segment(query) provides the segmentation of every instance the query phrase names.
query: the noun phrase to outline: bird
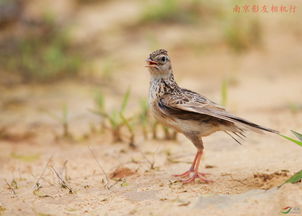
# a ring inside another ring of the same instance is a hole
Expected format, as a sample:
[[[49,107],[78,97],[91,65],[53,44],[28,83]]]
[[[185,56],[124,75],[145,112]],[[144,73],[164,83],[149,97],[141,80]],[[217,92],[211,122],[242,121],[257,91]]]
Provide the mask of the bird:
[[[173,128],[178,132],[182,134],[192,142],[197,149],[195,157],[189,170],[183,173],[174,176],[182,178],[182,183],[188,183],[193,182],[197,179],[204,183],[211,183],[212,181],[206,178],[207,173],[199,172],[199,166],[204,150],[202,138],[210,135],[216,132],[220,131],[224,132],[241,145],[241,141],[246,137],[245,133],[249,130],[259,133],[266,131],[272,133],[279,134],[278,131],[261,126],[252,122],[236,116],[226,111],[224,107],[197,93],[188,89],[182,88],[175,81],[170,58],[166,49],[158,49],[151,53],[146,60],[146,66],[151,76],[149,89],[148,102],[150,111],[156,120],[166,126]]]

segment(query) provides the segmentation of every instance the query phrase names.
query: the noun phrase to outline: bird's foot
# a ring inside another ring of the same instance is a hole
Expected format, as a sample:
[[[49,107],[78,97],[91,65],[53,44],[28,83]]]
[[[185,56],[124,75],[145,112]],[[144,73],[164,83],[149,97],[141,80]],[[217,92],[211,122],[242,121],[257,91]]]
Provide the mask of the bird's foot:
[[[211,175],[208,173],[204,173],[195,171],[191,169],[181,174],[176,174],[172,176],[177,177],[181,177],[182,178],[189,177],[191,173],[198,173],[198,175],[202,176]]]
[[[197,178],[201,180],[202,182],[209,183],[213,181],[209,180],[208,180],[204,178],[207,175],[211,175],[208,173],[203,173],[196,171],[190,169],[190,170],[187,171],[181,174],[174,175],[175,177],[188,178],[182,181],[184,183],[188,183],[192,182]],[[192,172],[193,174],[191,177]]]
[[[203,177],[209,174],[207,173],[194,172],[192,176],[182,181],[184,184],[194,182],[196,178],[197,180],[198,178],[201,182],[205,183],[209,184],[207,183],[211,183],[214,181],[210,180],[209,180]]]
[[[184,173],[172,175],[175,177],[181,177],[182,178],[190,176],[190,175],[193,171],[194,170],[189,170],[185,172]]]

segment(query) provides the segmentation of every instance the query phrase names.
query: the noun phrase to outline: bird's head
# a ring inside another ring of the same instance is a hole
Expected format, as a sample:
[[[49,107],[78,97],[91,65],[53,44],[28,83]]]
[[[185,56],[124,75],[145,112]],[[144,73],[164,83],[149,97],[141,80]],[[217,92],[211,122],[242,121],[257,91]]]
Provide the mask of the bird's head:
[[[160,49],[155,51],[150,54],[148,59],[146,59],[147,64],[146,66],[151,74],[151,76],[158,77],[163,77],[168,75],[172,73],[171,61],[169,59],[167,51],[163,49]]]

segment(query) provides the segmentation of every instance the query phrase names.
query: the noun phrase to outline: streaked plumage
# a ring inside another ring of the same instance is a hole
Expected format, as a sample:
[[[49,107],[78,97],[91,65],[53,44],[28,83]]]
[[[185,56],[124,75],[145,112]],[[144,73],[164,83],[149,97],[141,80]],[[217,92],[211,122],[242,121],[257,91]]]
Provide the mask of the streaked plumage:
[[[152,52],[147,60],[149,71],[151,75],[149,94],[149,103],[151,111],[156,119],[162,123],[173,128],[184,135],[191,140],[198,150],[194,161],[190,170],[182,175],[179,176],[190,176],[190,172],[194,175],[184,182],[190,182],[197,178],[207,181],[203,178],[203,174],[198,172],[198,167],[203,148],[202,137],[207,136],[217,131],[223,131],[226,133],[239,143],[241,139],[245,138],[244,132],[247,130],[251,130],[257,132],[266,131],[274,133],[278,133],[277,131],[267,128],[261,126],[236,116],[228,112],[221,106],[195,92],[179,87],[174,79],[171,63],[166,50],[161,49]]]

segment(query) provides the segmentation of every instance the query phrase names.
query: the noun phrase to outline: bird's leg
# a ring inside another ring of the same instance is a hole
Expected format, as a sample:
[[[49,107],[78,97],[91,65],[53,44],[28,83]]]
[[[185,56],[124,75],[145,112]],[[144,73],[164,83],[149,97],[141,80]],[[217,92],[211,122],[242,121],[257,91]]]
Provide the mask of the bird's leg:
[[[205,178],[203,177],[209,174],[207,173],[202,173],[198,171],[199,166],[203,151],[198,150],[197,155],[197,157],[194,168],[192,169],[194,170],[190,172],[194,174],[190,177],[184,180],[183,179],[183,183],[187,183],[194,182],[196,178],[200,179],[201,181],[205,183],[209,183],[213,181],[208,180]]]
[[[199,151],[197,151],[197,152],[191,166],[189,170],[181,174],[179,174],[173,175],[176,177],[188,177],[194,170],[195,165],[197,160],[199,156]]]
[[[195,136],[191,134],[192,135],[187,135],[188,139],[189,137],[193,143],[198,149],[194,159],[192,163],[191,168],[187,171],[183,173],[178,175],[174,175],[174,176],[179,177],[186,177],[188,178],[184,180],[183,183],[188,183],[192,182],[197,178],[206,183],[212,182],[204,178],[207,174],[208,173],[202,173],[198,171],[199,166],[200,162],[203,152],[203,144],[201,138],[200,140],[198,136]],[[192,176],[190,175],[193,174]]]

